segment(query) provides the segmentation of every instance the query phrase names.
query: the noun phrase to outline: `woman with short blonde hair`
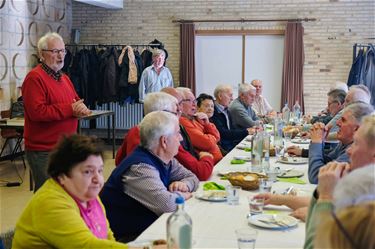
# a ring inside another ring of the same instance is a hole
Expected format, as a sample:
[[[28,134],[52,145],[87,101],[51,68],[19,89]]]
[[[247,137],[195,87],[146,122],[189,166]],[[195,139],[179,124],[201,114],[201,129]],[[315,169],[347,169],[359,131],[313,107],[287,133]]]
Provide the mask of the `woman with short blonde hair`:
[[[336,214],[333,212],[330,214],[326,214],[324,220],[317,229],[314,246],[316,248],[352,248],[356,249],[365,248],[375,248],[375,238],[374,234],[375,220],[375,201],[369,203],[356,206],[349,207],[342,210]]]

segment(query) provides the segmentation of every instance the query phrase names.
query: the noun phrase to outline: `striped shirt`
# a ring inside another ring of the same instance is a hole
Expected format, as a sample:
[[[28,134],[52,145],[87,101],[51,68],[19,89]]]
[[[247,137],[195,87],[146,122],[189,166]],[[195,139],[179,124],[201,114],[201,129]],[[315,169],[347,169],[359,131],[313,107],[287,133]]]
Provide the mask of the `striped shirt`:
[[[160,215],[166,212],[170,212],[175,211],[176,207],[175,200],[180,194],[179,192],[170,192],[164,185],[160,178],[159,171],[154,167],[145,163],[141,163],[131,166],[130,169],[122,176],[123,188],[124,193],[136,200],[159,216]],[[195,191],[199,185],[199,181],[195,175],[190,171],[182,166],[176,159],[172,159],[170,163],[165,165],[167,168],[172,167],[170,177],[170,182],[179,181],[186,183],[190,192]]]

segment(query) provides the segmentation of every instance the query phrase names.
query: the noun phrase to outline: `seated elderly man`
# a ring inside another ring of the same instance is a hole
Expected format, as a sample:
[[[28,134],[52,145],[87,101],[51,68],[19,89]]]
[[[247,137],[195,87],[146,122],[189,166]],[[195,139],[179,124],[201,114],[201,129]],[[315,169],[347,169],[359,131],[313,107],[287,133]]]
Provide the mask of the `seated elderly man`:
[[[319,169],[330,161],[345,162],[349,162],[349,158],[346,150],[352,143],[354,134],[361,124],[363,116],[369,115],[374,111],[371,105],[363,103],[354,103],[345,108],[342,117],[337,122],[339,129],[337,137],[340,142],[334,150],[328,153],[323,151],[324,145],[324,138],[326,130],[324,124],[320,123],[314,124],[311,130],[311,143],[309,147],[309,164],[308,175],[310,183],[317,184]]]
[[[256,94],[256,89],[252,85],[248,84],[240,84],[239,89],[239,97],[234,100],[230,104],[228,109],[230,114],[232,118],[233,124],[235,128],[247,128],[257,126],[261,124],[261,122],[252,108],[252,105],[254,102]]]
[[[336,208],[343,208],[349,205],[356,204],[360,201],[366,199],[371,193],[375,191],[374,170],[374,166],[367,166],[375,164],[375,115],[370,115],[365,117],[359,129],[355,132],[353,144],[347,150],[350,160],[350,164],[344,163],[331,162],[325,166],[321,168],[319,175],[319,184],[321,187],[321,193],[319,193],[322,204],[317,203],[319,196],[315,195],[312,199],[308,197],[287,195],[263,194],[256,195],[256,198],[265,198],[265,204],[278,205],[285,205],[295,210],[292,215],[304,220],[307,214],[307,208],[311,202],[318,207],[321,205],[323,209],[334,207],[329,203],[333,202]],[[323,200],[328,197],[330,200],[328,205],[324,204]],[[349,170],[349,174],[341,180],[337,180],[344,176]],[[313,236],[310,236],[308,244],[312,242]],[[310,223],[315,226],[312,222],[314,219],[310,219]],[[323,190],[322,186],[329,187]],[[331,174],[330,178],[325,174]],[[310,213],[314,210],[310,209]]]
[[[321,223],[321,213],[333,212],[334,208],[338,209],[368,201],[374,201],[375,191],[375,127],[375,114],[365,118],[361,126],[355,134],[353,145],[347,150],[351,160],[350,165],[346,163],[341,163],[333,162],[320,169],[319,176],[319,183],[317,189],[314,193],[310,204],[308,217],[306,227],[306,236],[304,248],[313,248],[313,242],[315,235],[317,224]],[[347,175],[348,171],[355,171]]]
[[[344,103],[344,107],[356,102],[361,102],[365,103],[370,104],[370,93],[367,87],[363,85],[357,85],[359,86],[354,86],[350,88],[351,90],[346,94]],[[336,123],[338,119],[342,116],[343,112],[343,108],[341,108],[341,110],[331,119],[327,125],[327,127],[329,130],[329,134],[327,137],[328,140],[337,140],[337,131],[338,129]]]
[[[206,151],[213,155],[215,164],[223,158],[222,154],[218,144],[220,140],[220,134],[214,124],[210,122],[208,117],[206,113],[201,112],[197,112],[196,100],[194,95],[189,88],[179,87],[177,89],[184,98],[182,101],[182,115],[180,118],[180,124],[184,127],[190,138],[192,144],[197,152]]]
[[[347,94],[345,98],[344,106],[347,106],[353,103],[360,102],[362,102],[368,104],[370,103],[370,95],[368,90],[366,86],[362,85],[356,85],[351,87]],[[326,129],[329,130],[329,135],[328,133],[327,139],[332,140],[338,140],[337,137],[337,130],[330,128],[333,127],[333,122],[337,122],[341,117],[343,113],[344,109],[342,109],[342,110],[338,112],[332,120],[327,124]],[[292,146],[288,148],[288,153],[294,155],[305,157],[308,157],[309,155],[308,149],[302,149],[297,146]]]
[[[197,176],[199,180],[207,180],[211,176],[214,165],[213,157],[210,153],[201,151],[199,154],[199,160],[197,159],[186,150],[184,148],[181,141],[178,151],[178,153],[175,157],[183,166],[193,172]],[[164,92],[156,92],[154,93],[149,93],[146,97],[144,103],[144,113],[147,114],[154,111],[166,111],[175,114],[179,117],[181,113],[176,98]],[[126,155],[128,155],[132,153],[135,148],[139,145],[140,141],[140,128],[138,125],[131,128],[128,132],[124,138],[123,143],[119,149],[116,156],[116,165],[119,165]]]
[[[353,85],[355,86],[351,86],[349,90],[345,99],[345,104],[347,105],[351,103],[358,102],[362,102],[370,104],[371,96],[371,94],[367,86],[363,85]]]
[[[181,138],[177,115],[163,111],[156,111],[146,115],[140,124],[140,145],[114,170],[106,183],[100,196],[107,212],[107,216],[112,230],[116,239],[123,241],[129,241],[135,238],[141,233],[161,215],[166,212],[173,212],[176,208],[175,199],[179,196],[189,199],[192,195],[191,192],[195,191],[198,187],[199,181],[193,173],[182,166],[178,162],[174,157],[177,153]]]
[[[233,91],[231,85],[218,85],[214,91],[215,100],[214,109],[214,113],[210,120],[213,124],[214,123],[220,134],[220,143],[223,149],[227,151],[231,150],[243,139],[248,135],[254,132],[254,128],[234,128],[231,116],[228,110],[229,105],[233,99]]]
[[[262,93],[263,84],[261,80],[257,79],[255,79],[251,81],[251,85],[255,87],[256,89],[256,94],[254,102],[252,105],[253,110],[254,110],[259,117],[270,116],[275,116],[277,113],[273,109],[264,96],[261,95]]]

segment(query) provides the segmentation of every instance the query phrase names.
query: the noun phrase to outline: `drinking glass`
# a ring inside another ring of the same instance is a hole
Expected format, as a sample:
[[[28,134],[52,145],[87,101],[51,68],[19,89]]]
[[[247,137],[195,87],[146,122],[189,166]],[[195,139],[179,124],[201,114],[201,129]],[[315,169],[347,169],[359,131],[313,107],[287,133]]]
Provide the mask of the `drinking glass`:
[[[260,193],[267,193],[271,192],[271,189],[273,184],[273,180],[269,179],[264,179],[264,178],[259,180],[259,189]]]
[[[250,213],[251,215],[262,214],[263,212],[264,203],[264,199],[262,198],[255,198],[251,196],[247,198],[249,203]]]
[[[254,249],[258,232],[256,230],[249,228],[239,228],[241,229],[236,229],[235,231],[238,243],[238,248],[241,249]]]
[[[239,203],[239,198],[241,187],[237,186],[228,185],[226,186],[227,198],[227,203],[230,205],[238,205]]]

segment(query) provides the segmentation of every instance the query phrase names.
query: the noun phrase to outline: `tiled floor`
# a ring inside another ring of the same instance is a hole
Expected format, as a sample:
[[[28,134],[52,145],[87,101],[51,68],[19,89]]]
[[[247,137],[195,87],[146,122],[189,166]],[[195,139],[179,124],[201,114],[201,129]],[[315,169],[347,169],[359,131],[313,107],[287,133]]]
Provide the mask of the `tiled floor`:
[[[0,188],[0,233],[8,230],[14,227],[16,223],[18,218],[32,196],[34,192],[29,191],[29,172],[28,167],[25,171],[21,160],[14,162],[6,161],[0,162],[0,183],[1,187]],[[104,157],[105,168],[104,172],[105,180],[107,179],[114,168],[114,159],[112,159],[112,150],[107,150]],[[20,178],[18,177],[16,169],[17,169],[20,175],[23,180],[22,186],[12,187],[3,187],[5,185],[4,181],[19,182]]]

